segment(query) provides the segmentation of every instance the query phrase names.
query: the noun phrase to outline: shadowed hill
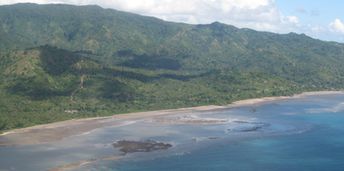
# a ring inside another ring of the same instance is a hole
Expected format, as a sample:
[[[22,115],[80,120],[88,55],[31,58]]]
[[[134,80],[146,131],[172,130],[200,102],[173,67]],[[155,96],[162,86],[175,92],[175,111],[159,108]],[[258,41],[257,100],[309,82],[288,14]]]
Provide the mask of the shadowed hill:
[[[0,130],[15,128],[73,118],[106,115],[117,113],[212,104],[227,104],[235,100],[256,97],[280,95],[289,95],[303,91],[311,90],[342,89],[344,84],[344,45],[336,42],[326,42],[314,39],[302,34],[277,34],[238,28],[217,22],[203,25],[195,25],[167,22],[159,19],[93,6],[17,4],[0,7]]]

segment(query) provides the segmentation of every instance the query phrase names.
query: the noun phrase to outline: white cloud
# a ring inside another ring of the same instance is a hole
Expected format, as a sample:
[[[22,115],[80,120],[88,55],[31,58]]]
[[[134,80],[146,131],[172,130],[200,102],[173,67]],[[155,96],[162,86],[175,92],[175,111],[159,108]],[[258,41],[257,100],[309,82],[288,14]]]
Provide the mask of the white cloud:
[[[305,33],[314,37],[326,40],[335,40],[343,42],[344,38],[337,34],[344,34],[344,23],[339,19],[334,20],[330,25],[305,24],[296,16],[288,16],[283,14],[276,5],[274,0],[0,0],[0,4],[11,4],[30,1],[30,2],[42,4],[51,3],[62,3],[80,5],[95,4],[107,8],[111,8],[160,18],[168,21],[183,22],[194,24],[208,24],[217,21],[243,28],[250,28],[262,31],[268,31],[282,33],[294,32],[301,33]],[[301,16],[303,12],[310,13],[313,11],[306,11],[300,8],[298,14]]]
[[[315,33],[319,33],[324,32],[327,30],[323,27],[319,26],[310,26],[310,30]]]
[[[144,15],[153,16],[166,20],[179,22],[183,22],[195,24],[203,24],[218,21],[240,27],[244,27],[267,31],[280,32],[289,32],[295,30],[296,24],[299,24],[299,19],[295,16],[283,16],[275,4],[274,0],[30,0],[30,2],[37,3],[62,3],[82,5],[91,4],[96,4],[106,8],[110,8],[137,13]],[[10,4],[28,1],[26,0],[0,0],[0,4]]]
[[[339,19],[335,19],[334,21],[330,23],[330,27],[332,31],[344,34],[344,23]]]
[[[299,22],[299,21],[298,17],[294,16],[287,16],[286,18],[288,22],[292,23],[293,24],[298,24]]]

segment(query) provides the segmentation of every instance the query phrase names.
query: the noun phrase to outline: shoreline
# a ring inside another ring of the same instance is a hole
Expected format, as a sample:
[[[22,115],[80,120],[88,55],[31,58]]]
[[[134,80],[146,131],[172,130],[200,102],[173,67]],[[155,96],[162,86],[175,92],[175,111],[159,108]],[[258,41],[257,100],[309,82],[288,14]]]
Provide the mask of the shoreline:
[[[120,114],[110,116],[79,119],[75,119],[34,126],[30,127],[11,130],[0,134],[0,146],[15,145],[40,144],[57,141],[71,136],[80,135],[94,130],[100,128],[110,126],[121,126],[117,121],[126,120],[131,120],[144,119],[177,114],[186,114],[194,112],[204,112],[216,110],[226,109],[244,106],[259,105],[270,102],[281,100],[286,100],[302,98],[307,96],[322,95],[343,94],[344,91],[316,91],[314,92],[305,92],[289,96],[279,96],[256,98],[236,101],[224,106],[211,105],[192,107],[151,111]]]
[[[228,105],[228,106],[232,105],[236,105],[233,107],[248,105],[257,105],[263,103],[280,100],[285,100],[301,98],[308,96],[324,95],[343,94],[344,92],[344,91],[314,91],[310,92],[304,92],[297,94],[296,94],[289,96],[273,96],[269,97],[255,98],[242,100],[236,101]]]

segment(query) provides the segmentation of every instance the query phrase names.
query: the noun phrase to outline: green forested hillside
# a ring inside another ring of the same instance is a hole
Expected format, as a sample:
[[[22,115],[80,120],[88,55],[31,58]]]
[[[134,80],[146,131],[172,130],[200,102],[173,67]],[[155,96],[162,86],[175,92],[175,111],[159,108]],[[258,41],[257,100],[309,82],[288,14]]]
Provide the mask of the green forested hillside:
[[[0,6],[0,130],[22,127],[72,118],[108,115],[127,112],[213,104],[227,104],[235,100],[255,97],[279,95],[289,95],[303,91],[311,90],[342,89],[344,84],[344,44],[316,40],[304,35],[294,34],[278,34],[242,29],[216,22],[208,25],[194,25],[166,22],[158,19],[92,6],[16,4],[18,5]]]

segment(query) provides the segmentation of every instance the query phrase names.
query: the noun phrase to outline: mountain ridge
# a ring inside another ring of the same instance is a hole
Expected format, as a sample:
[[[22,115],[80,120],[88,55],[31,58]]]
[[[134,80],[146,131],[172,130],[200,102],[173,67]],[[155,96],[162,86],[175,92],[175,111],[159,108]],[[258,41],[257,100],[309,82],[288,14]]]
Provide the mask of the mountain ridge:
[[[155,18],[93,6],[17,4],[0,7],[0,130],[4,130],[75,118],[101,116],[128,112],[216,104],[226,104],[238,100],[266,96],[289,95],[305,91],[342,89],[344,84],[344,44],[317,40],[303,34],[290,33],[286,34],[277,34],[236,27],[217,22],[196,25],[168,22]],[[78,111],[72,113],[65,111]]]

